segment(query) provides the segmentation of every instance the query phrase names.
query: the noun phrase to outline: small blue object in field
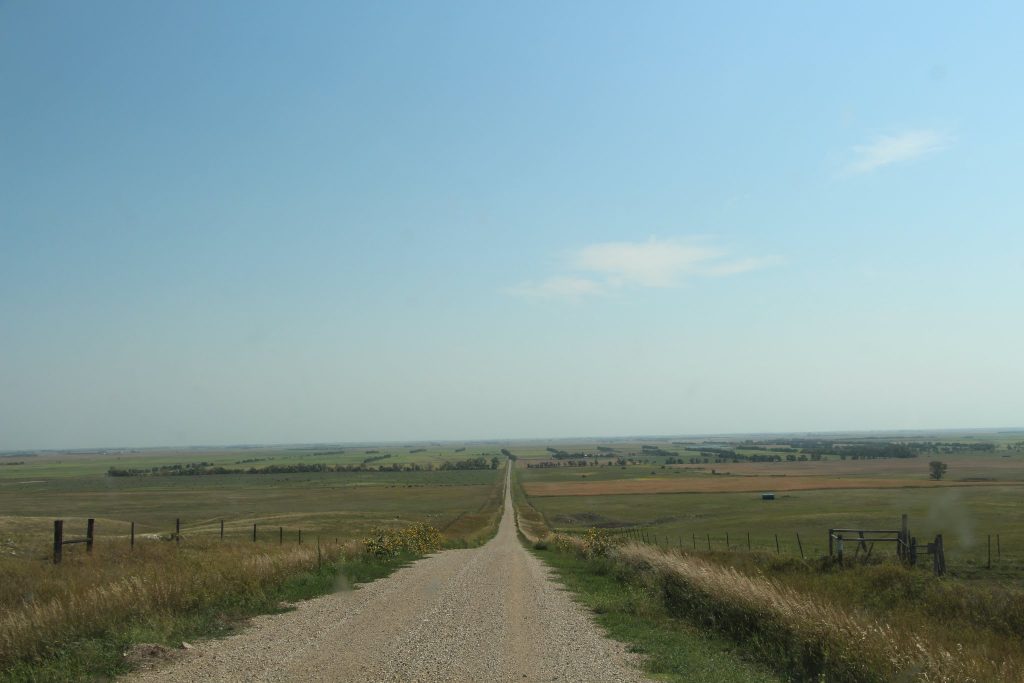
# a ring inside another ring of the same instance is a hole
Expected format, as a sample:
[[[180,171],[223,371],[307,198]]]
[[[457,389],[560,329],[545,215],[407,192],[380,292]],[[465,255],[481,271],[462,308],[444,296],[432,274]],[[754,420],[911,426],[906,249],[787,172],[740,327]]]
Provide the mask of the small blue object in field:
[[[762,493],[761,496],[762,500],[774,500],[775,498],[775,494],[773,493]]]

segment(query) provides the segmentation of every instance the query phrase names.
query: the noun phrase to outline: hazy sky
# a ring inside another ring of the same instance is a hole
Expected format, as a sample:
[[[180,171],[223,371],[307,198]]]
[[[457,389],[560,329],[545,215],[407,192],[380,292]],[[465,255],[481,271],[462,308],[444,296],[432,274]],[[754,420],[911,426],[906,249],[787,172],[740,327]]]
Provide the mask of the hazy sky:
[[[385,3],[132,2],[0,2],[0,448],[1004,426],[1024,426],[1024,45],[1021,3],[806,3],[389,2]]]

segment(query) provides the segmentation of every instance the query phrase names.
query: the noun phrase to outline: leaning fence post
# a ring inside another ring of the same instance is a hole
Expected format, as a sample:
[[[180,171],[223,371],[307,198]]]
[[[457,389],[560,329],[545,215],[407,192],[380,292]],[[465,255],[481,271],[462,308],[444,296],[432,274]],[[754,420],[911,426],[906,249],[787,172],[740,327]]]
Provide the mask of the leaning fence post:
[[[804,552],[802,546],[802,544],[799,533],[797,531],[796,535],[798,543],[799,551],[800,551],[801,559],[805,559]]]
[[[87,521],[86,546],[87,553],[92,553],[94,540],[94,529],[95,519],[90,517]]]
[[[711,543],[710,535],[709,533],[707,534],[708,550],[711,551],[711,548],[712,550]]]
[[[53,560],[54,564],[60,564],[62,557],[63,533],[63,520],[54,520]]]

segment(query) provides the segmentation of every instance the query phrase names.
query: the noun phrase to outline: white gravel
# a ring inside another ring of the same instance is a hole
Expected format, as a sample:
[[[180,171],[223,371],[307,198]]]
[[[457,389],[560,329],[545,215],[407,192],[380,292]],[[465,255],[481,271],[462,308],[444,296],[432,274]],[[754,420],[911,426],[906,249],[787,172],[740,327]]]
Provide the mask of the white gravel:
[[[515,532],[510,496],[507,489],[504,514],[496,537],[479,549],[442,551],[365,586],[300,603],[293,612],[256,618],[250,628],[228,638],[200,643],[163,667],[131,675],[125,681],[505,681],[617,682],[643,681],[638,656],[626,652],[624,646],[603,636],[589,612],[552,580],[551,571],[522,547]]]

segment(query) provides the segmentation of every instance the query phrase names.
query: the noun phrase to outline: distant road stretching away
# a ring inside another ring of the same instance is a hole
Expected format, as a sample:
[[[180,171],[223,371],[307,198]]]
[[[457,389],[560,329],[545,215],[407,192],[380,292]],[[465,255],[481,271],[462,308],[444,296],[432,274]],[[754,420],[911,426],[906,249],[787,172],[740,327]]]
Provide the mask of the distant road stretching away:
[[[252,626],[228,638],[204,642],[161,668],[124,677],[124,681],[491,681],[628,682],[644,680],[636,656],[626,653],[625,646],[603,636],[590,614],[551,579],[551,571],[523,548],[517,537],[507,474],[504,511],[496,537],[479,549],[442,551],[363,587],[302,602],[293,612],[256,618]]]

